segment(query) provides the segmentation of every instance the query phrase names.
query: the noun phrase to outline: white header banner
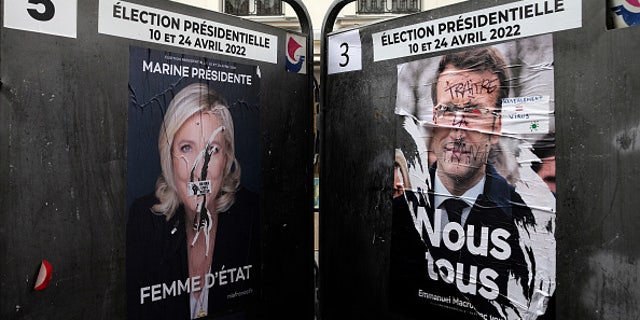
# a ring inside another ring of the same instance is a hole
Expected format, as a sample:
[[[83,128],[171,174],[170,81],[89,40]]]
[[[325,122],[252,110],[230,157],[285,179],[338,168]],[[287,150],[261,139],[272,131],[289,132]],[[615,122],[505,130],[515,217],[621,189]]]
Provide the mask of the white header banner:
[[[379,61],[461,48],[480,44],[484,44],[533,36],[582,26],[582,0],[525,0],[476,11],[439,19],[376,33],[372,35],[373,39],[374,61]]]
[[[98,33],[179,47],[223,55],[231,56],[277,64],[277,36],[256,31],[222,24],[196,17],[189,16],[117,0],[100,0]]]

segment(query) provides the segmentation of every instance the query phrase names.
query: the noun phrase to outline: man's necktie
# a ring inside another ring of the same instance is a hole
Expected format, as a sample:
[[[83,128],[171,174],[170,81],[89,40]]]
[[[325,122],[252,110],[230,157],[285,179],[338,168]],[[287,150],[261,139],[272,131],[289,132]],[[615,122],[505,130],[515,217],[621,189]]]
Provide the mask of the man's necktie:
[[[462,210],[468,206],[464,201],[456,199],[451,198],[444,201],[443,204],[446,210],[448,217],[449,222],[456,222],[461,225],[461,218]]]

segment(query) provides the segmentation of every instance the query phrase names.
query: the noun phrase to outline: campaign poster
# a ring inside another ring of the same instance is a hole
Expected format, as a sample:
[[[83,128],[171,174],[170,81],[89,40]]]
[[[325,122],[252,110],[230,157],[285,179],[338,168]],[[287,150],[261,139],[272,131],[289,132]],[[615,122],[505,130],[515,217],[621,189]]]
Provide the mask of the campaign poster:
[[[260,219],[259,195],[260,175],[259,134],[261,73],[259,67],[202,57],[131,46],[129,66],[128,138],[126,253],[127,314],[129,319],[213,319],[231,317],[238,319],[251,318],[260,289]]]
[[[457,319],[555,319],[554,296],[556,285],[556,239],[554,84],[553,39],[550,34],[489,46],[482,46],[450,51],[438,56],[397,65],[397,95],[395,111],[398,118],[397,141],[395,153],[390,275],[390,297],[393,310],[418,318],[442,316]]]

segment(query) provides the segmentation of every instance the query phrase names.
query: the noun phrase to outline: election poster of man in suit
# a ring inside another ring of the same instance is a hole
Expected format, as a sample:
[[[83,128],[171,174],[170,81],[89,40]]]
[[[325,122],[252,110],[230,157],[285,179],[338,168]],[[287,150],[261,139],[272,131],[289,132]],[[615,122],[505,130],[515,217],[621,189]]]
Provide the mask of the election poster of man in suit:
[[[391,305],[394,310],[416,317],[436,315],[483,319],[554,319],[554,309],[556,243],[555,152],[553,41],[551,34],[494,45],[453,50],[441,55],[399,64],[395,112],[399,123],[395,156],[390,281]]]

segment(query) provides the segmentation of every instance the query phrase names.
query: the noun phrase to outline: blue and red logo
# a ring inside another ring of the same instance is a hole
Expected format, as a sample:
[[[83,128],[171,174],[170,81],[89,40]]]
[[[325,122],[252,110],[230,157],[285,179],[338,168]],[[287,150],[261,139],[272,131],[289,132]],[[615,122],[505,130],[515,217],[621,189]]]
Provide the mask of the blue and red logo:
[[[611,7],[611,10],[617,15],[621,17],[627,26],[640,25],[640,0],[625,0],[626,4],[622,4],[615,6]]]
[[[306,39],[307,38],[290,34],[287,34],[286,57],[286,65],[287,71],[292,72],[306,74],[306,62],[305,64],[306,56]]]

